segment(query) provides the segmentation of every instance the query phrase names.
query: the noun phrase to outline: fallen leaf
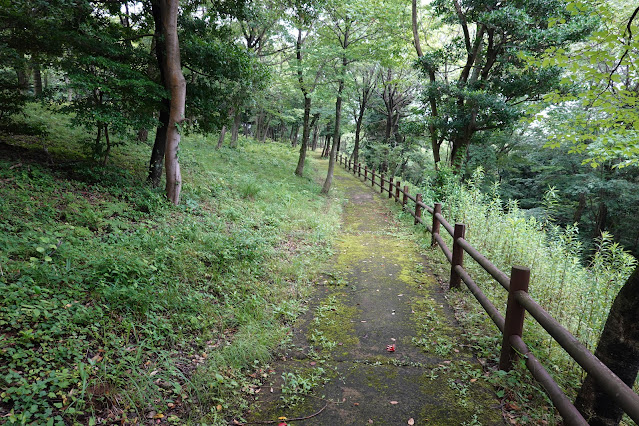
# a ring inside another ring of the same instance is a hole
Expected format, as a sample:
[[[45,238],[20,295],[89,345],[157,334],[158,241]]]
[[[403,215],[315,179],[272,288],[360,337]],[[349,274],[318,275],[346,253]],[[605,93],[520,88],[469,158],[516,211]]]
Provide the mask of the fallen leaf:
[[[473,383],[477,381],[477,379],[475,378],[469,380],[471,381],[469,382]]]
[[[221,411],[223,407],[221,405],[217,405],[216,408],[217,411]]]
[[[399,404],[399,402],[397,401],[390,401],[390,404],[395,405]]]
[[[359,406],[359,403],[353,403],[354,406]]]
[[[316,362],[315,361],[311,361],[310,364],[311,366],[315,366],[316,364]]]
[[[397,340],[395,338],[391,338],[391,341],[395,342]]]
[[[374,423],[372,419],[369,419],[368,422],[369,424],[373,424]]]
[[[386,350],[389,352],[395,352],[396,348],[395,344],[390,344],[392,345],[387,345]]]
[[[410,418],[407,423],[408,425],[413,426],[415,423],[414,418]]]
[[[164,418],[164,414],[159,413],[157,414],[152,418],[156,419],[159,419]]]

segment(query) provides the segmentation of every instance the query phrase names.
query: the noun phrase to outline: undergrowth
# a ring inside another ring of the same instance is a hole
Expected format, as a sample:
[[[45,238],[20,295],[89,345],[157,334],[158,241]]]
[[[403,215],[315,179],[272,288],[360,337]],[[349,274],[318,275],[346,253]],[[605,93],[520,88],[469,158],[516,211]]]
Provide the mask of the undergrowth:
[[[466,226],[465,238],[501,270],[509,275],[512,265],[522,265],[531,268],[530,294],[537,302],[593,352],[598,341],[614,298],[636,265],[636,260],[616,243],[610,235],[605,233],[596,241],[597,249],[584,264],[584,253],[577,237],[578,225],[562,228],[554,225],[551,214],[543,220],[528,215],[518,207],[516,201],[504,201],[499,198],[497,189],[488,194],[480,190],[483,174],[480,168],[469,182],[460,184],[454,176],[442,172],[430,187],[418,188],[409,184],[411,194],[422,193],[424,202],[431,206],[437,201],[442,203],[444,216],[451,224],[463,222]],[[507,374],[497,369],[501,343],[501,334],[469,291],[448,292],[447,298],[454,308],[464,336],[484,365],[496,387],[497,396],[501,398],[505,418],[512,422],[524,424],[561,424],[561,418],[554,410],[550,401],[539,384],[534,381],[522,363]],[[524,326],[524,340],[569,397],[574,399],[584,377],[585,373],[576,363],[528,314]],[[497,308],[505,315],[507,292],[467,254],[463,266]],[[430,248],[430,236],[423,227],[413,227],[418,239],[438,273],[448,283],[450,266],[439,248]],[[442,225],[440,232],[448,247],[452,249],[452,239]],[[408,213],[396,210],[411,225],[413,219]],[[552,212],[552,198],[548,197],[546,211]],[[433,218],[424,211],[424,220],[428,222]]]
[[[192,421],[220,424],[247,411],[245,399],[270,372],[267,364],[274,349],[289,340],[288,324],[305,308],[304,303],[321,263],[331,252],[331,242],[338,225],[340,204],[319,195],[319,187],[309,178],[296,178],[292,172],[297,153],[283,144],[259,144],[242,137],[238,149],[213,150],[216,138],[193,135],[182,138],[180,159],[184,175],[183,202],[177,208],[166,203],[160,190],[152,189],[144,182],[149,145],[131,144],[114,155],[110,166],[100,167],[83,159],[81,133],[65,130],[70,117],[43,112],[33,119],[49,126],[49,136],[0,135],[0,294],[0,418],[9,424],[80,424],[166,422],[180,424]],[[66,133],[62,140],[56,129]]]

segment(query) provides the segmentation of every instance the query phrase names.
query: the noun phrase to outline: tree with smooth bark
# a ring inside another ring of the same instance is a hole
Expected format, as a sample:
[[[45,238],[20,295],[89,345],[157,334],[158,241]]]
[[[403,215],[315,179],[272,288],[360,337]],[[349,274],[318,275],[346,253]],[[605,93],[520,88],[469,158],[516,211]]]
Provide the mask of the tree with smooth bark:
[[[165,45],[165,54],[161,66],[164,74],[165,86],[170,95],[168,125],[166,133],[165,152],[164,158],[165,162],[166,183],[165,190],[167,198],[175,205],[179,204],[182,180],[178,155],[180,137],[180,128],[183,124],[185,116],[186,88],[186,81],[182,72],[178,34],[178,27],[177,23],[179,10],[179,0],[154,0],[153,3],[159,10],[158,16]]]

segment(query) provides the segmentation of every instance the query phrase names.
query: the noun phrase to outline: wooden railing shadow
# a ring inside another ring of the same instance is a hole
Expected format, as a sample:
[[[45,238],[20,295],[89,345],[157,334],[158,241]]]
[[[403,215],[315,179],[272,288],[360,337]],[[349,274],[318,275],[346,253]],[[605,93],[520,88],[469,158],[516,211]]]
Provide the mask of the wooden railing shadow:
[[[536,302],[528,293],[530,274],[529,268],[521,266],[512,266],[510,276],[500,270],[465,239],[465,225],[457,222],[454,227],[443,217],[440,202],[431,207],[423,203],[421,194],[410,195],[407,185],[401,188],[401,181],[394,181],[393,177],[385,178],[384,173],[377,173],[360,163],[354,164],[351,159],[339,154],[337,162],[365,182],[370,181],[372,188],[379,187],[381,194],[388,193],[388,198],[394,198],[394,202],[401,202],[402,208],[413,216],[415,225],[422,225],[432,234],[431,245],[440,247],[451,266],[450,279],[450,288],[459,288],[462,280],[503,335],[499,368],[505,371],[512,369],[513,362],[521,356],[532,375],[543,387],[567,425],[588,425],[586,420],[528,347],[522,338],[525,312],[530,314],[569,355],[573,359],[605,389],[606,393],[611,396],[632,420],[639,423],[639,396],[596,357],[575,337]],[[508,298],[505,318],[483,292],[464,268],[464,254],[469,255],[508,292]],[[441,226],[453,239],[452,252],[440,234]],[[432,216],[432,221],[425,221],[423,217],[424,209]],[[414,208],[409,208],[409,201],[414,204]]]

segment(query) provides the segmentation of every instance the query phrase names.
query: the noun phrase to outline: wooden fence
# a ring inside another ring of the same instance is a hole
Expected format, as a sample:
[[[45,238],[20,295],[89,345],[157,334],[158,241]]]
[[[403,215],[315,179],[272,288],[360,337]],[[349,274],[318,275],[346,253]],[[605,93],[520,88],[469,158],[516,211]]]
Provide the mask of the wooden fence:
[[[394,198],[395,202],[401,202],[402,208],[413,216],[415,225],[421,224],[432,234],[431,245],[440,247],[451,266],[450,279],[450,288],[459,288],[462,280],[503,335],[499,368],[508,372],[512,367],[513,363],[519,356],[523,356],[526,366],[533,376],[543,387],[566,423],[570,425],[587,425],[587,422],[522,339],[525,312],[528,312],[575,361],[602,386],[606,393],[614,399],[630,418],[639,424],[639,396],[596,357],[567,330],[527,294],[531,270],[521,266],[512,266],[510,277],[500,270],[465,239],[465,224],[456,223],[454,227],[448,223],[441,213],[441,203],[435,203],[433,207],[423,204],[421,194],[410,195],[407,185],[401,188],[401,182],[369,169],[360,163],[354,164],[351,159],[339,154],[338,162],[358,177],[364,177],[364,183],[370,181],[372,187],[378,186],[381,194],[388,193],[388,198]],[[485,295],[464,268],[464,257],[466,253],[497,281],[508,293],[508,298],[505,318]],[[441,226],[453,237],[452,252],[440,235]],[[423,211],[427,211],[433,220],[424,220]],[[409,200],[414,204],[414,208],[409,208]]]

